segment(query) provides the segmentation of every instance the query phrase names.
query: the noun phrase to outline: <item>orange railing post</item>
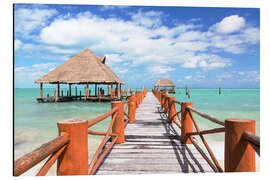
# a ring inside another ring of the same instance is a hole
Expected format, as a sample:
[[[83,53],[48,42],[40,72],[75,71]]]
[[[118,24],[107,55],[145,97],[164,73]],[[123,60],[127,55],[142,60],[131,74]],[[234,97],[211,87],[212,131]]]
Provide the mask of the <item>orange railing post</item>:
[[[139,97],[139,93],[137,92],[137,88],[136,91],[135,95],[136,99],[136,108],[139,108],[139,103],[138,99]]]
[[[169,94],[165,94],[164,107],[164,113],[167,114],[168,114],[169,101],[170,95]]]
[[[254,172],[256,171],[255,164],[255,152],[251,145],[246,141],[244,139],[242,136],[245,130],[254,134],[255,134],[255,121],[253,120],[241,119],[226,119],[225,122],[225,172]]]
[[[136,98],[134,94],[133,93],[129,99],[128,106],[128,111],[129,121],[130,123],[134,123],[135,121],[136,104]]]
[[[86,120],[77,119],[74,119],[70,120],[66,120],[60,121],[57,123],[59,132],[59,136],[60,135],[64,132],[69,134],[70,140],[68,145],[66,149],[59,157],[57,165],[57,175],[87,175],[88,173],[88,121]]]
[[[114,107],[118,107],[118,109],[117,113],[115,113],[112,115],[117,117],[116,118],[112,128],[112,133],[118,134],[118,137],[116,141],[117,144],[120,144],[125,142],[124,127],[125,123],[124,125],[124,109],[123,102],[121,101],[113,101],[112,100],[111,105],[112,110]]]
[[[193,132],[193,125],[192,116],[191,118],[190,113],[192,114],[191,110],[189,114],[188,110],[189,111],[187,107],[188,106],[194,107],[193,106],[193,102],[184,102],[182,103],[181,104],[181,123],[182,127],[181,132],[181,142],[185,144],[190,144],[192,143],[189,138],[186,138],[186,134],[192,132]],[[193,137],[191,136],[190,136],[191,138]]]
[[[176,120],[176,116],[174,116],[176,113],[176,106],[174,102],[172,101],[176,100],[176,97],[170,97],[169,102],[169,110],[168,114],[170,115],[168,115],[169,119],[168,117],[169,123],[171,123]]]

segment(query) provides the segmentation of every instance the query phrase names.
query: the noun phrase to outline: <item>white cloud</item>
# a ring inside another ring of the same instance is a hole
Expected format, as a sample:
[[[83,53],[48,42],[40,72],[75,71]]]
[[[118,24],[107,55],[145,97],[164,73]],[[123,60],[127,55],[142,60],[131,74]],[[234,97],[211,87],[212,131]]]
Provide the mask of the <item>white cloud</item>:
[[[153,74],[165,74],[171,71],[174,71],[175,69],[168,66],[162,66],[154,65],[156,66],[152,66],[148,67],[149,72]]]
[[[15,73],[15,80],[19,82],[33,81],[49,72],[49,71],[53,69],[58,65],[55,63],[45,63],[43,64],[34,64],[31,66],[25,66],[17,67],[14,69]]]
[[[192,78],[192,75],[188,75],[190,76],[185,76],[185,79],[188,80]]]
[[[19,8],[15,10],[14,16],[15,20],[14,19],[15,27],[15,31],[16,35],[20,35],[24,37],[25,38],[29,36],[34,30],[39,29],[43,27],[47,24],[47,20],[57,13],[58,12],[54,9],[42,9],[36,8],[32,9],[28,8]]]
[[[105,11],[119,9],[124,9],[129,7],[130,6],[120,5],[122,6],[118,5],[120,6],[106,5],[104,5],[100,7],[99,10],[101,11]]]
[[[21,48],[22,44],[23,43],[19,40],[15,40],[14,44],[15,48],[14,46],[15,50],[16,51]]]
[[[238,71],[240,72],[234,71],[230,71],[232,72],[225,72],[216,76],[218,80],[219,81],[230,80],[230,81],[232,80],[240,82],[259,82],[260,80],[260,75],[258,71]]]
[[[56,19],[48,26],[42,29],[40,35],[41,41],[54,47],[59,45],[69,47],[74,47],[83,48],[87,47],[100,54],[107,54],[108,64],[113,65],[125,61],[132,66],[156,64],[156,67],[161,67],[160,72],[167,66],[171,64],[177,64],[185,68],[201,68],[208,70],[227,67],[232,65],[232,59],[222,57],[214,54],[217,51],[223,51],[233,53],[244,53],[248,44],[255,44],[259,41],[258,28],[244,26],[246,22],[241,20],[243,18],[236,15],[229,18],[225,17],[222,21],[211,27],[208,31],[204,32],[198,31],[199,25],[189,24],[179,24],[171,28],[162,25],[162,12],[152,11],[145,12],[139,11],[135,14],[131,14],[131,21],[122,20],[118,18],[111,18],[105,19],[95,15],[90,12],[83,12],[72,18],[66,19],[60,17]],[[218,24],[225,26],[230,19],[239,23],[238,28],[227,28],[226,32],[233,31],[235,34],[222,34],[214,31]]]
[[[232,33],[238,31],[245,26],[245,20],[244,18],[237,15],[231,15],[233,16],[226,17],[222,19],[222,21],[214,25],[212,28],[219,33],[222,33],[227,34]]]
[[[133,14],[132,13],[131,19],[132,17],[133,22],[135,22],[135,24],[141,25],[147,27],[157,27],[162,24],[161,23],[162,12],[153,11],[143,12],[140,9],[137,13]]]

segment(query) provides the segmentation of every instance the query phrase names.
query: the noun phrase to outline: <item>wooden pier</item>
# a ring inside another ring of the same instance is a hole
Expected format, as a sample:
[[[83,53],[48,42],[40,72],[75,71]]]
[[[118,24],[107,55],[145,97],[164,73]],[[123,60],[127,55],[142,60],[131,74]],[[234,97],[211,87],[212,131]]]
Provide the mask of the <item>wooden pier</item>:
[[[142,103],[136,112],[134,124],[128,123],[125,129],[125,143],[121,144],[116,144],[108,155],[104,160],[103,163],[96,172],[97,175],[130,174],[156,174],[200,172],[213,172],[212,168],[211,168],[195,147],[191,144],[182,144],[180,141],[180,132],[178,127],[173,123],[168,123],[167,115],[164,114],[156,97],[149,91]]]
[[[111,101],[111,110],[89,121],[81,119],[73,119],[60,121],[57,123],[59,136],[48,142],[31,152],[26,154],[14,162],[14,176],[19,176],[48,157],[48,159],[36,175],[41,176],[46,175],[48,171],[57,160],[57,175],[96,175],[133,174],[157,174],[211,172],[255,172],[255,152],[260,156],[260,137],[255,135],[255,121],[247,119],[226,119],[224,121],[204,113],[193,107],[193,102],[181,102],[167,94],[155,89],[150,92],[146,88],[143,91],[132,94],[126,101]],[[221,166],[203,135],[215,133],[225,133],[225,137],[224,146],[225,150],[224,159],[224,170]],[[102,136],[104,137],[91,160],[88,159],[88,134]],[[204,130],[200,130],[193,113],[221,126],[220,128]],[[101,132],[91,129],[93,126],[111,116],[111,122],[106,132]],[[176,108],[176,104],[181,106],[180,110]],[[196,137],[200,138],[199,142]]]

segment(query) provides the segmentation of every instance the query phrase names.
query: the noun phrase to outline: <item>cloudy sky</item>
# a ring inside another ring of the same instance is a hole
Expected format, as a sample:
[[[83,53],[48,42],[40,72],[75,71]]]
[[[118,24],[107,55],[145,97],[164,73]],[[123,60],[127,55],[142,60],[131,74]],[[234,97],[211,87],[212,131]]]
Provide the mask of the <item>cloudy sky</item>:
[[[16,4],[14,8],[14,59],[15,87],[40,87],[32,82],[67,60],[69,56],[75,55],[84,49],[89,48],[98,56],[107,55],[106,62],[119,77],[130,87],[139,87],[143,84],[151,88],[158,79],[169,78],[179,87],[210,88],[222,87],[227,88],[260,88],[260,58],[259,9],[252,8],[207,8],[124,6],[51,5],[42,5]]]

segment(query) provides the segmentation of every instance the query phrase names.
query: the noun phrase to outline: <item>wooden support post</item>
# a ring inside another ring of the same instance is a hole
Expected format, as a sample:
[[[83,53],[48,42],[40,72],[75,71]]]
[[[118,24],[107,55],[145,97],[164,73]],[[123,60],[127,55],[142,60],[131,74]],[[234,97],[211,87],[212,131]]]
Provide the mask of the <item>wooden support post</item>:
[[[77,99],[77,85],[75,88],[75,95]]]
[[[95,84],[95,96],[97,96],[97,84]]]
[[[57,86],[57,95],[59,98],[60,94],[60,85],[58,81]]]
[[[107,95],[109,98],[109,91],[110,93],[109,89],[109,85],[107,85]]]
[[[87,175],[88,173],[88,121],[86,120],[77,119],[73,119],[71,120],[67,120],[61,121],[57,123],[59,132],[59,135],[64,132],[69,134],[69,138],[70,140],[68,145],[66,149],[60,156],[58,159],[57,166],[57,175]]]
[[[63,98],[63,90],[61,90],[61,95]]]
[[[86,100],[88,98],[89,94],[89,89],[88,91],[89,87],[88,83],[87,82],[86,95]]]
[[[193,102],[185,102],[181,103],[181,123],[182,127],[181,132],[181,142],[185,144],[191,144],[191,142],[189,138],[186,138],[186,134],[192,132],[193,132],[193,122],[187,108],[185,107],[189,106],[193,107]],[[194,112],[190,111],[191,114]]]
[[[254,150],[249,143],[245,140],[244,140],[242,136],[244,131],[247,131],[252,133],[255,134],[255,121],[253,120],[241,119],[226,119],[225,122],[225,172],[254,172],[256,171],[255,164],[255,152]]]
[[[81,95],[81,89],[80,92],[80,101],[82,96]]]
[[[116,141],[117,144],[120,144],[125,142],[124,127],[124,109],[123,102],[119,101],[113,101],[112,100],[111,105],[112,110],[114,107],[118,107],[118,109],[117,113],[115,113],[112,115],[117,117],[116,118],[112,128],[112,133],[114,133],[118,134],[118,137]]]
[[[58,102],[59,93],[58,95],[59,92],[58,87],[55,92],[55,96],[54,99],[55,97],[55,102]]]
[[[135,121],[136,105],[136,98],[134,94],[133,93],[129,99],[128,106],[128,111],[129,121],[130,123],[134,123]]]
[[[169,113],[168,111],[169,117],[168,115],[169,118],[168,119],[169,123],[173,123],[171,122],[176,121],[176,116],[173,117],[174,114],[175,116],[176,112],[177,114],[176,107],[175,103],[173,103],[173,100],[176,100],[176,97],[170,97],[169,102]]]
[[[43,98],[43,83],[40,83],[40,98],[44,99]]]
[[[120,91],[119,95],[120,93],[120,99],[122,97],[122,93],[121,84],[119,84],[119,93]]]
[[[69,91],[67,89],[67,96],[69,96]]]
[[[69,95],[70,97],[72,93],[71,92],[71,84],[69,84]]]

